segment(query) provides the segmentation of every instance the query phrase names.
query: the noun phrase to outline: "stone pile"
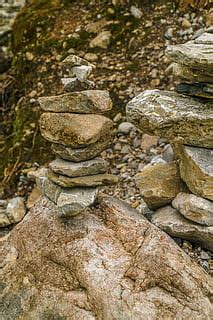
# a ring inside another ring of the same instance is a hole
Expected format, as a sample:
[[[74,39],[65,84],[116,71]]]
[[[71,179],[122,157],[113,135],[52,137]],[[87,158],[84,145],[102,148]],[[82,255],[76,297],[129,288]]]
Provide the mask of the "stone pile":
[[[52,151],[57,155],[57,159],[50,163],[46,174],[37,178],[37,183],[45,195],[57,205],[61,216],[72,216],[77,214],[87,207],[93,204],[98,193],[99,187],[117,183],[117,177],[111,174],[106,173],[109,166],[108,162],[99,157],[100,153],[112,142],[114,136],[113,121],[102,115],[112,109],[112,103],[108,91],[102,90],[88,90],[95,87],[94,82],[87,80],[95,66],[85,60],[74,55],[70,55],[63,62],[65,71],[68,71],[68,77],[62,79],[65,89],[67,93],[58,96],[44,97],[39,98],[40,107],[44,112],[40,118],[40,127],[41,133],[44,138],[52,143]]]
[[[197,242],[207,249],[213,250],[213,130],[213,33],[204,33],[199,38],[181,45],[168,46],[167,53],[174,62],[174,74],[181,80],[176,88],[176,92],[155,90],[146,91],[140,94],[127,104],[127,114],[128,120],[135,124],[144,132],[156,135],[167,139],[173,147],[177,161],[167,164],[147,165],[141,173],[136,175],[136,182],[143,198],[151,210],[157,210],[152,216],[152,222],[173,236]]]

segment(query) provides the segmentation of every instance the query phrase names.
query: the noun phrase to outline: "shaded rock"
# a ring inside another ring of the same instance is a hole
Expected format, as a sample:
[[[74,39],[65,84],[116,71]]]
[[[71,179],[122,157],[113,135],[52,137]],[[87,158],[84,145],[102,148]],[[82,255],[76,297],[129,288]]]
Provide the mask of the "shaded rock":
[[[200,38],[202,38],[202,35],[196,39],[192,41],[189,41],[184,44],[168,46],[166,50],[167,55],[174,61],[178,63],[183,64],[191,68],[191,67],[197,69],[206,70],[210,71],[209,70],[213,69],[213,56],[212,51],[211,44],[202,43],[198,43]]]
[[[91,40],[89,45],[91,48],[98,47],[103,49],[107,49],[107,48],[110,43],[111,37],[112,35],[110,31],[104,31],[100,32],[93,40]]]
[[[64,86],[65,91],[69,92],[78,91],[90,90],[95,88],[95,83],[93,81],[87,80],[83,82],[80,82],[77,78],[73,77],[75,78],[63,78],[61,79],[62,83]]]
[[[165,163],[161,163],[151,166],[149,165],[144,168],[142,172],[138,173],[135,177],[136,183],[139,189],[144,201],[145,201],[149,208],[154,209],[158,208],[162,206],[171,202],[181,190],[181,182],[178,169],[176,163],[164,164]]]
[[[180,159],[180,163],[179,165],[181,178],[184,180],[191,192],[197,195],[208,199],[213,200],[213,150],[204,148],[198,148],[190,146],[180,145],[174,145],[175,151],[177,155]]]
[[[207,69],[204,73],[203,70],[199,70],[191,68],[190,68],[187,66],[176,63],[175,62],[172,66],[173,70],[173,74],[178,77],[184,79],[194,82],[202,82],[213,83],[213,78],[209,71],[209,74]]]
[[[46,197],[56,204],[59,196],[62,191],[62,188],[48,179],[47,177],[38,177],[36,181],[37,185]]]
[[[206,147],[213,148],[213,135],[212,131],[213,123],[213,118],[212,105],[209,103],[204,104],[196,100],[179,94],[174,92],[155,90],[147,90],[137,96],[127,104],[126,109],[128,120],[133,123],[145,132],[163,137],[169,140],[175,140],[187,144]]]
[[[59,144],[53,144],[52,146],[52,150],[55,154],[63,159],[71,161],[78,162],[92,159],[99,155],[104,150],[111,144],[114,136],[111,132],[106,135],[105,136],[100,138],[97,142],[86,147],[82,148],[75,149],[69,148]]]
[[[150,223],[137,211],[131,208],[123,202],[110,198],[104,198],[99,205],[64,223],[58,216],[57,208],[45,198],[33,208],[27,218],[15,227],[7,238],[1,242],[2,275],[1,318],[6,319],[20,317],[30,319],[83,319],[89,320],[104,319],[153,319],[199,319],[205,320],[210,319],[212,312],[210,299],[212,278],[194,262],[163,232]]]
[[[195,83],[191,84],[185,83],[181,83],[176,86],[176,91],[179,93],[197,97],[207,98],[209,99],[213,99],[213,84],[203,83]]]
[[[184,216],[188,219],[202,225],[213,226],[213,202],[210,201],[200,197],[198,197],[193,194],[183,193],[179,193],[176,197],[172,202],[172,206],[176,209]]]
[[[166,206],[157,210],[152,217],[152,222],[161,229],[168,233],[170,235],[176,237],[181,238],[199,243],[203,247],[213,251],[213,227],[209,226],[202,226],[189,220],[185,218],[175,209],[170,206]]]
[[[7,216],[11,224],[12,223],[16,223],[22,220],[26,213],[26,208],[24,200],[24,198],[20,197],[17,197],[10,199],[7,206],[6,211]]]
[[[84,90],[86,91],[75,92],[63,94],[58,96],[40,97],[38,100],[40,104],[42,110],[46,111],[55,112],[68,112],[73,113],[94,114],[92,113],[98,114],[106,112],[112,109],[112,102],[109,95],[109,92],[105,90]]]
[[[140,145],[142,149],[147,150],[148,150],[152,147],[157,145],[159,138],[160,137],[152,136],[147,134],[143,134],[141,142],[141,145]]]
[[[75,55],[71,55],[67,56],[62,62],[62,65],[67,68],[71,70],[73,67],[80,66],[89,66],[93,68],[95,68],[95,65],[92,64],[86,60],[82,58]]]
[[[11,224],[11,223],[8,217],[7,218],[6,209],[0,208],[0,227],[5,227]]]
[[[35,186],[31,192],[27,200],[26,206],[28,210],[29,209],[32,208],[40,198],[42,194],[40,189],[36,187]]]
[[[128,122],[122,122],[118,127],[118,133],[121,133],[126,135],[130,133],[131,130],[135,127],[132,123]]]
[[[162,153],[162,159],[169,163],[170,162],[174,161],[175,158],[173,149],[171,145],[169,144],[165,145],[165,146]]]
[[[72,76],[76,76],[76,77],[80,82],[84,82],[88,78],[91,73],[93,68],[90,66],[75,66],[77,67],[73,67],[71,71],[72,72]]]
[[[48,172],[48,178],[53,182],[58,185],[62,187],[68,188],[79,187],[88,187],[99,186],[112,185],[118,183],[118,178],[115,176],[111,174],[98,174],[89,176],[77,177],[69,177],[57,174],[50,170]]]
[[[109,166],[108,162],[100,158],[95,158],[95,159],[77,163],[76,162],[72,162],[61,159],[57,159],[49,163],[49,167],[53,172],[71,177],[73,177],[93,175],[106,172]]]
[[[113,127],[113,121],[101,115],[95,115],[97,114],[89,115],[78,114],[60,113],[43,113],[40,118],[40,130],[42,135],[46,140],[57,143],[76,148],[83,147],[87,146],[94,143],[107,134]]]

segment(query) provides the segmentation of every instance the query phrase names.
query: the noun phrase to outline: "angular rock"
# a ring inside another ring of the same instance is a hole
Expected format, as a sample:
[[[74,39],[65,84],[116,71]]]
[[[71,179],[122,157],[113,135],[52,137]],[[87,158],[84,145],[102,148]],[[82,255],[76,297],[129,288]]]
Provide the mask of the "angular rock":
[[[75,148],[85,147],[94,143],[98,141],[102,137],[106,135],[112,130],[113,126],[113,121],[101,115],[84,115],[80,114],[58,113],[45,113],[41,115],[39,123],[42,136],[47,140],[53,142],[61,144]]]
[[[80,213],[85,209],[90,206],[94,204],[96,198],[98,193],[99,188],[73,188],[70,190],[63,190],[60,194],[57,200],[57,206],[59,211],[59,215],[62,217],[67,217],[74,216]]]
[[[73,178],[57,174],[50,170],[48,170],[48,177],[51,181],[60,186],[65,188],[84,187],[103,186],[108,185],[112,185],[118,183],[118,179],[115,175],[109,174],[98,174],[89,176],[77,177],[73,177]]]
[[[45,196],[49,199],[56,204],[59,196],[62,191],[62,188],[48,179],[46,176],[44,179],[43,177],[42,185],[41,183],[40,188]]]
[[[200,197],[195,196],[194,194],[191,194],[180,192],[172,202],[172,206],[176,209],[186,218],[197,223],[202,225],[213,226],[213,202],[210,201]]]
[[[50,162],[49,167],[53,172],[71,177],[79,177],[84,176],[93,175],[106,172],[109,166],[108,162],[100,158],[96,158],[92,160],[85,161],[77,163],[76,162],[72,162],[61,159],[57,158],[59,159],[53,160],[55,161]]]
[[[3,227],[5,227],[11,224],[11,223],[8,217],[7,218],[6,209],[0,208],[0,228]]]
[[[208,103],[204,104],[196,100],[179,94],[174,92],[155,90],[147,90],[137,96],[127,104],[126,111],[128,120],[138,126],[143,132],[147,132],[170,140],[174,140],[186,144],[200,146],[209,148],[213,148],[213,133],[212,129],[213,125],[213,115],[212,104]]]
[[[211,44],[198,43],[199,39],[199,36],[196,40],[192,41],[188,41],[188,42],[184,44],[168,46],[166,50],[167,55],[171,58],[170,59],[178,63],[183,64],[191,68],[193,68],[203,70],[209,70],[207,71],[213,70],[213,56]]]
[[[76,78],[62,78],[61,80],[64,87],[65,91],[69,92],[78,91],[90,90],[95,88],[95,83],[92,81],[87,80],[83,82],[81,82]]]
[[[172,202],[172,201],[181,190],[181,182],[178,168],[176,163],[160,163],[153,166],[149,165],[144,168],[142,172],[138,173],[135,177],[137,187],[138,187],[143,198],[149,208],[154,209],[158,208],[164,205]]]
[[[160,137],[152,136],[147,134],[143,134],[141,141],[141,143],[140,147],[145,150],[149,150],[151,147],[156,146],[157,146],[157,145],[159,138]]]
[[[213,45],[213,34],[211,33],[205,32],[193,41],[195,42],[193,43],[200,44],[206,44]]]
[[[20,197],[17,197],[10,199],[7,206],[6,211],[7,216],[11,224],[12,223],[16,223],[22,220],[26,213],[26,207],[24,202],[24,198]]]
[[[212,99],[213,99],[213,84],[203,83],[195,83],[191,84],[185,83],[181,83],[176,86],[176,91],[179,93],[192,96],[205,98]]]
[[[213,252],[213,226],[202,226],[189,220],[185,218],[175,209],[170,206],[166,206],[157,210],[152,217],[152,222],[161,229],[168,233],[170,236],[181,238],[199,243],[203,247]]]
[[[82,58],[75,55],[70,55],[66,57],[62,62],[62,63],[66,68],[70,69],[76,66],[92,66],[90,67],[95,68],[95,65],[92,64],[86,60]]]
[[[180,174],[182,179],[187,185],[191,192],[197,195],[208,199],[213,200],[213,150],[204,148],[198,148],[190,146],[182,145],[174,145],[175,152],[180,159],[180,165],[179,163],[180,170]]]
[[[173,74],[178,77],[183,79],[188,80],[192,82],[202,82],[213,83],[213,78],[209,71],[209,74],[207,69],[204,73],[203,70],[199,70],[191,68],[190,68],[187,66],[176,63],[175,63],[172,65],[173,69]]]
[[[107,48],[110,43],[110,42],[112,35],[110,31],[103,31],[101,32],[90,42],[89,46],[92,48],[98,47],[103,49],[107,49]]]
[[[76,76],[77,78],[80,82],[84,82],[88,78],[91,73],[93,68],[90,66],[76,66],[71,69],[72,76]]]
[[[75,149],[69,148],[59,144],[52,144],[52,150],[55,154],[63,159],[71,161],[78,162],[92,159],[100,155],[100,153],[104,150],[112,143],[114,135],[111,131],[109,134],[105,136],[100,139],[94,144],[92,144],[84,148]]]
[[[1,271],[2,287],[0,319],[77,319],[81,320],[114,319],[132,319],[136,320],[145,319],[153,320],[160,319],[176,319],[180,320],[191,319],[209,320],[212,314],[211,297],[212,278],[188,256],[163,232],[150,223],[137,211],[131,208],[123,202],[110,198],[102,199],[99,205],[64,223],[58,217],[57,207],[44,197],[30,212],[25,220],[18,224],[1,243]]]
[[[38,100],[40,104],[42,110],[52,112],[57,112],[62,113],[67,112],[71,113],[96,114],[101,114],[108,111],[112,109],[112,102],[110,98],[108,90],[84,90],[86,91],[75,92],[63,94],[58,96],[40,97]]]

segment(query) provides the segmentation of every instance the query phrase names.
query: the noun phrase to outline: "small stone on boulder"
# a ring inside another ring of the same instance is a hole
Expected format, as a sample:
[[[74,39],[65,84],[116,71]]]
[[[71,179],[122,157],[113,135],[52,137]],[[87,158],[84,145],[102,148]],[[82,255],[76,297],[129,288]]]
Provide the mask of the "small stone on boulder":
[[[135,127],[132,123],[128,122],[122,122],[118,127],[118,133],[120,133],[125,135],[129,134],[131,130]]]
[[[61,79],[63,86],[64,84],[64,89],[66,92],[81,91],[90,90],[95,88],[95,83],[93,81],[87,80],[83,82],[81,82],[76,78],[63,78]]]
[[[22,220],[26,213],[26,208],[24,200],[24,198],[20,197],[17,197],[10,199],[7,206],[6,211],[7,216],[11,224],[14,223],[16,223]]]
[[[73,67],[71,71],[71,76],[76,76],[76,77],[80,82],[84,82],[88,78],[91,73],[93,68],[90,66],[75,66],[77,67]]]

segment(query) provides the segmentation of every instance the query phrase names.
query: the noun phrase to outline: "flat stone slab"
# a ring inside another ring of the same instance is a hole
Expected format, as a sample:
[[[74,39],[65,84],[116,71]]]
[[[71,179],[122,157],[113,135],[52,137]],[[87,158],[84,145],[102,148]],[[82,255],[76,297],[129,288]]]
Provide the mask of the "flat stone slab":
[[[113,132],[110,132],[110,133],[102,137],[95,143],[83,148],[73,149],[60,144],[52,144],[52,150],[55,154],[63,159],[71,161],[78,162],[92,159],[99,155],[103,151],[112,143],[114,136]]]
[[[181,83],[176,86],[176,91],[179,93],[196,97],[198,97],[210,99],[213,101],[213,84],[203,83],[191,83],[193,84],[185,83]]]
[[[197,223],[202,225],[213,226],[213,202],[200,197],[193,195],[195,194],[191,194],[180,192],[172,202],[172,206],[176,209],[186,218]]]
[[[71,70],[73,67],[80,66],[89,66],[93,68],[94,69],[97,67],[93,64],[82,58],[75,55],[71,55],[67,56],[62,62],[62,65],[66,68]]]
[[[180,165],[179,163],[181,177],[185,182],[190,190],[192,192],[197,195],[208,199],[213,200],[213,149],[199,148],[190,146],[180,145],[174,145],[175,152],[180,159]]]
[[[174,63],[172,69],[173,67],[173,74],[178,77],[183,79],[188,80],[192,82],[202,82],[213,83],[213,78],[211,72],[208,72],[208,70],[204,70],[206,71],[190,68],[188,66],[180,64],[181,63]]]
[[[108,134],[112,130],[113,126],[113,121],[101,115],[90,115],[62,113],[43,113],[40,118],[40,128],[42,136],[48,141],[61,144],[75,148],[84,147],[94,143],[104,136]]]
[[[161,229],[163,230],[171,236],[181,238],[199,243],[203,247],[213,251],[213,227],[209,226],[202,226],[189,220],[185,218],[175,209],[170,206],[166,206],[157,210],[152,217],[152,222]]]
[[[138,173],[135,177],[137,187],[138,187],[143,198],[147,205],[151,209],[155,209],[172,202],[172,201],[181,190],[181,182],[178,168],[176,163],[164,164],[160,163],[152,166],[150,165],[145,167],[142,172]]]
[[[135,97],[127,104],[126,108],[127,118],[144,132],[165,138],[171,141],[179,141],[180,143],[211,148],[213,148],[213,106],[209,103],[202,103],[199,101],[171,91],[147,90]]]
[[[211,33],[205,32],[193,41],[195,42],[193,43],[200,44],[206,44],[213,45],[213,34]]]
[[[49,167],[53,172],[71,177],[79,177],[84,176],[93,175],[101,173],[105,173],[109,167],[109,163],[106,161],[100,158],[96,158],[92,160],[85,161],[77,163],[76,162],[72,162],[61,159],[57,159],[49,163]]]
[[[87,80],[83,82],[80,82],[76,77],[72,78],[68,77],[70,78],[63,78],[61,79],[62,83],[64,86],[65,91],[69,92],[78,91],[90,90],[95,88],[95,83],[93,81]]]
[[[185,44],[176,45],[168,46],[166,50],[167,55],[171,58],[170,59],[176,62],[196,69],[207,70],[213,70],[213,50],[212,43],[204,43],[204,38],[199,37],[195,40],[186,42]]]
[[[108,111],[112,109],[112,101],[107,90],[84,90],[86,91],[75,92],[63,94],[58,96],[40,97],[38,100],[43,111],[54,112],[62,112],[90,114],[101,114]]]
[[[117,176],[110,174],[100,174],[88,176],[80,177],[75,177],[73,178],[57,174],[50,170],[48,170],[48,177],[51,181],[60,186],[65,188],[84,187],[104,186],[108,185],[112,185],[118,183],[118,179]]]

